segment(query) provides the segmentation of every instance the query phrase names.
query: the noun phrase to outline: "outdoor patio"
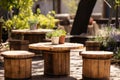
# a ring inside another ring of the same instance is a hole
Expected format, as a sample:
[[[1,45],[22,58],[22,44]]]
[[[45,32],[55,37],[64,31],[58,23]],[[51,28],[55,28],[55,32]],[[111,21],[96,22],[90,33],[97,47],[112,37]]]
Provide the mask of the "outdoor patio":
[[[78,51],[71,51],[70,56],[70,76],[59,76],[55,77],[49,76],[44,76],[43,74],[44,68],[43,70],[44,66],[44,62],[42,58],[43,57],[37,56],[36,55],[33,59],[32,64],[32,80],[81,80],[82,78],[82,57],[80,56]],[[110,80],[120,80],[120,66],[115,65],[111,65],[110,74]],[[0,80],[4,80],[4,70],[3,63],[0,63]]]
[[[99,2],[100,0],[72,0],[31,0],[23,0],[25,1],[19,0],[0,0],[0,80],[58,80],[114,80],[120,80],[120,18],[120,14],[119,10],[120,6],[120,0],[113,0],[115,1],[105,0]],[[115,7],[115,10],[112,9]]]

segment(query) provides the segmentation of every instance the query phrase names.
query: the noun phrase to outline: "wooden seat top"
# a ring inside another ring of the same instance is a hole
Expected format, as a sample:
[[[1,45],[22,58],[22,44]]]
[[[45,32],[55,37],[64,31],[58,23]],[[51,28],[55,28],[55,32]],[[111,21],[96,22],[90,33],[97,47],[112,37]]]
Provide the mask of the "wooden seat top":
[[[34,56],[35,54],[31,52],[27,51],[18,50],[14,51],[7,51],[1,52],[1,55],[6,58],[30,58]]]
[[[113,52],[107,51],[85,51],[81,52],[82,57],[87,58],[111,58],[113,56]]]

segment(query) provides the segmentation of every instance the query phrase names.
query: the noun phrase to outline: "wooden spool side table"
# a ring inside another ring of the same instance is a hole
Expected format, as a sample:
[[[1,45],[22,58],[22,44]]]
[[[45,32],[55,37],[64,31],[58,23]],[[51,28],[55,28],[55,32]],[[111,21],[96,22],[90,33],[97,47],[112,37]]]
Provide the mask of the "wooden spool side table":
[[[43,51],[44,61],[44,75],[53,76],[61,76],[65,75],[65,76],[70,74],[70,50],[73,49],[81,49],[83,48],[83,44],[71,43],[66,43],[62,44],[54,45],[50,42],[45,42],[47,43],[40,43],[30,44],[29,47],[30,49],[41,50]]]
[[[113,54],[113,52],[103,51],[85,51],[81,52],[81,53],[83,60],[83,79],[88,80],[109,80],[110,74],[110,59],[112,58]]]
[[[34,55],[35,54],[27,51],[4,51],[6,52],[2,52],[1,54],[4,58],[4,66],[5,74],[4,72],[5,80],[15,80],[13,79],[22,80],[27,80],[31,78],[31,69],[32,63],[31,65],[32,58]]]

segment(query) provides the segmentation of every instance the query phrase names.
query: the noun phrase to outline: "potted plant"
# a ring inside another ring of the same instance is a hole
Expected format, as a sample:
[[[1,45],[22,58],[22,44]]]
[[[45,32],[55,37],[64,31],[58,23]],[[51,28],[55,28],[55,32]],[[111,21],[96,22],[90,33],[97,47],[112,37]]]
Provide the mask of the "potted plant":
[[[30,28],[30,30],[34,30],[37,29],[38,19],[35,17],[32,18],[28,20],[28,21]]]
[[[66,31],[61,29],[57,29],[52,32],[47,33],[46,36],[47,38],[51,38],[52,44],[63,44],[65,40]],[[54,43],[54,41],[55,41],[55,42]]]
[[[59,33],[60,35],[59,40],[59,44],[64,44],[65,41],[66,31],[62,29],[59,29]]]
[[[51,38],[52,44],[59,44],[59,38],[60,34],[59,34],[58,30],[56,30],[51,33]]]
[[[53,44],[59,44],[59,35],[60,37],[58,30],[54,30],[54,31],[47,33],[46,36],[47,38],[51,38],[52,45]]]

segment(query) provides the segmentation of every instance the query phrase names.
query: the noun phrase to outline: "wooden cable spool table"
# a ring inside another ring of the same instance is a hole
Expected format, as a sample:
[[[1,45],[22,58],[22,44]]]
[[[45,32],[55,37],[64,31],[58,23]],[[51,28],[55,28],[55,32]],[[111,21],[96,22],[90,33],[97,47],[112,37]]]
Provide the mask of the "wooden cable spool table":
[[[40,43],[30,44],[29,47],[30,49],[34,49],[43,51],[44,63],[44,75],[48,75],[52,76],[50,75],[56,76],[65,75],[69,75],[70,73],[70,50],[73,49],[79,49],[83,48],[83,44],[71,43],[66,43],[62,44],[54,45],[50,42],[45,42],[47,43]]]
[[[25,49],[27,50],[28,46],[27,44],[35,43],[40,42],[50,41],[45,39],[47,38],[45,37],[46,33],[54,31],[53,29],[41,29],[31,30],[27,29],[23,29],[21,30],[12,30],[11,35],[12,40],[10,42],[10,49],[14,50],[13,49],[17,50],[15,49],[19,50],[17,49],[22,50],[20,49],[24,50],[22,49],[26,50]],[[37,50],[31,49],[28,50],[31,52],[33,52],[37,54],[41,54],[41,52]],[[20,45],[22,46],[17,47],[19,46],[15,46],[14,42],[15,44],[16,42],[16,45],[22,44]],[[18,41],[17,40],[19,40],[19,44]],[[25,45],[26,46],[23,45],[24,43]]]
[[[11,35],[12,39],[24,40],[28,40],[31,45],[31,43],[44,42],[46,33],[48,32],[52,32],[54,30],[50,29],[38,29],[34,30],[25,29],[21,30],[12,30],[11,34],[12,33]]]
[[[88,80],[109,80],[110,76],[110,59],[112,58],[113,54],[113,52],[103,51],[85,51],[81,52],[81,53],[83,60],[83,79]]]
[[[5,74],[4,72],[5,80],[17,80],[15,79],[20,80],[27,80],[31,78],[31,68],[32,64],[31,65],[32,61],[31,63],[32,59],[32,58],[34,55],[35,54],[27,51],[4,51],[6,52],[2,52],[1,54],[4,58],[4,66]]]

